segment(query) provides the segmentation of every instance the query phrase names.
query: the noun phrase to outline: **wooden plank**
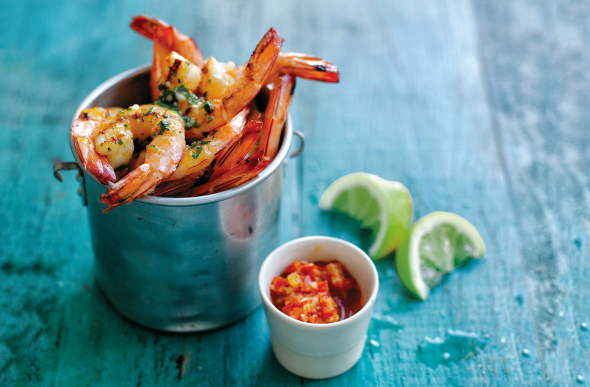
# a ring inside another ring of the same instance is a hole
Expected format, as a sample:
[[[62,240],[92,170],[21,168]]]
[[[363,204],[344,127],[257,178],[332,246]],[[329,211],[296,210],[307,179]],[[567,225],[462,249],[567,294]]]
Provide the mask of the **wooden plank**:
[[[482,56],[486,65],[486,76],[497,81],[489,82],[488,97],[494,109],[493,121],[496,138],[501,142],[503,170],[507,180],[509,197],[521,243],[519,249],[525,280],[524,306],[528,308],[533,320],[527,328],[536,332],[536,340],[528,340],[532,356],[543,369],[535,373],[553,384],[571,384],[579,377],[588,380],[588,351],[583,351],[578,338],[580,322],[589,319],[589,308],[572,305],[572,295],[579,292],[587,296],[588,282],[583,279],[589,264],[575,259],[584,249],[580,235],[585,234],[584,228],[588,183],[578,160],[584,159],[583,142],[578,142],[587,118],[582,107],[585,97],[580,98],[579,86],[588,82],[586,77],[580,77],[578,69],[582,63],[588,63],[588,55],[578,39],[587,31],[586,24],[577,22],[582,14],[588,15],[589,9],[577,7],[575,14],[564,4],[556,7],[525,2],[514,6],[483,5],[477,6],[482,34]],[[496,30],[487,20],[504,19],[504,29]],[[519,14],[530,15],[525,19],[513,17]],[[578,286],[572,287],[572,281],[578,282]]]
[[[497,155],[485,145],[493,141],[482,83],[477,66],[477,44],[475,27],[469,2],[456,3],[452,5],[418,3],[396,7],[395,17],[374,12],[370,17],[373,28],[366,40],[382,42],[373,50],[380,50],[374,55],[381,63],[370,63],[368,58],[358,66],[363,77],[346,89],[352,93],[362,90],[361,98],[354,99],[359,112],[370,112],[370,115],[357,114],[364,122],[359,126],[371,134],[359,144],[348,144],[337,138],[332,151],[355,155],[346,159],[343,171],[329,170],[334,175],[322,178],[314,174],[308,175],[310,191],[320,180],[324,186],[342,174],[361,170],[375,173],[405,183],[413,195],[417,217],[435,210],[446,210],[460,213],[475,223],[489,242],[488,230],[480,214],[485,203],[504,204],[493,200],[494,194],[501,195],[502,176],[496,172],[498,168]],[[380,346],[368,346],[368,356],[363,357],[359,366],[366,369],[362,376],[373,374],[376,385],[485,384],[492,376],[498,385],[507,381],[504,373],[494,375],[496,352],[486,357],[486,349],[499,348],[499,343],[488,343],[482,354],[475,348],[475,358],[431,369],[421,363],[417,349],[425,337],[444,337],[446,329],[459,329],[485,335],[482,329],[491,325],[497,317],[487,311],[494,298],[492,284],[495,280],[484,267],[499,257],[494,243],[488,249],[489,262],[473,264],[455,273],[422,304],[407,297],[393,271],[391,259],[379,264],[382,282],[376,313],[385,321],[391,317],[397,324],[373,323],[368,336]],[[361,239],[355,229],[340,223],[342,218],[319,213],[316,218],[309,218],[310,228],[366,245],[366,234]],[[354,134],[356,128],[349,123],[341,131]],[[306,203],[310,214],[316,202]],[[328,139],[323,138],[311,143],[324,144]],[[318,155],[326,151],[322,148],[316,151]],[[462,288],[470,289],[467,296]]]

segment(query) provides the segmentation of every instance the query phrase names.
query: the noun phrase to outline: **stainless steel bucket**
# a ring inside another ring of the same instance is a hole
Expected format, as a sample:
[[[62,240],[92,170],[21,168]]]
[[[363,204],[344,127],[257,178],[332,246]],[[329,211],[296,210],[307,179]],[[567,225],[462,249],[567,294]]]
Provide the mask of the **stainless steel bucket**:
[[[159,330],[182,332],[214,329],[232,323],[248,314],[261,303],[257,285],[258,272],[263,260],[278,244],[278,219],[281,196],[282,165],[287,156],[294,132],[288,119],[280,151],[274,161],[255,179],[237,188],[209,196],[190,198],[173,198],[147,197],[119,207],[105,214],[101,212],[107,207],[98,201],[107,188],[83,169],[83,190],[87,200],[92,239],[96,262],[97,282],[114,306],[121,314],[142,325]],[[84,109],[96,106],[127,106],[149,102],[149,66],[143,66],[118,75],[100,85],[79,105],[74,118]],[[79,168],[83,168],[71,138],[70,145]],[[60,178],[59,169],[73,169],[56,165],[56,177]],[[302,134],[296,133],[303,141]]]

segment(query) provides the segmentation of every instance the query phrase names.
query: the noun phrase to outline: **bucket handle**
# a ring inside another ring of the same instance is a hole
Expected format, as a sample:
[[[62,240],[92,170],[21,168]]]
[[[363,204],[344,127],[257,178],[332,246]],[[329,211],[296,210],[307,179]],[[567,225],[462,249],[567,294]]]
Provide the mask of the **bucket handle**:
[[[300,155],[302,152],[304,148],[305,144],[305,137],[303,133],[299,131],[295,130],[294,129],[293,134],[300,138],[300,147],[289,155],[291,157],[289,158],[294,158]]]
[[[63,183],[64,179],[61,171],[66,170],[77,170],[78,172],[76,179],[82,184],[78,190],[78,194],[82,197],[84,206],[88,205],[86,190],[85,185],[85,179],[84,174],[82,170],[79,165],[75,162],[65,162],[59,161],[54,164],[54,177],[59,181]]]

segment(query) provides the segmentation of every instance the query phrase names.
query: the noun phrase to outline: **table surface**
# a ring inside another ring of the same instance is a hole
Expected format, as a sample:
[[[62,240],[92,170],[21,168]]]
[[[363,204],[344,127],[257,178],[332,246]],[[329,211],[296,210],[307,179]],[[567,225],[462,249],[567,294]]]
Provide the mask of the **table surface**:
[[[389,2],[294,1],[204,2],[179,1],[91,2],[3,1],[0,5],[0,60],[3,114],[0,151],[0,385],[275,385],[520,385],[581,385],[590,383],[590,272],[589,245],[590,159],[588,155],[590,112],[590,42],[590,3],[564,0],[559,2],[458,0]],[[416,219],[437,209],[458,213],[476,225],[488,247],[486,257],[456,270],[421,303],[405,293],[396,274],[393,255],[377,263],[381,287],[360,363],[341,376],[321,381],[300,379],[281,367],[272,354],[266,319],[261,308],[227,328],[195,334],[169,334],[142,328],[118,315],[95,284],[94,262],[86,209],[76,191],[79,185],[72,171],[60,185],[51,174],[54,162],[73,160],[68,141],[69,123],[78,104],[94,87],[115,74],[151,61],[151,44],[127,28],[133,14],[157,15],[193,37],[207,56],[244,63],[262,34],[272,25],[285,37],[284,50],[316,54],[337,64],[342,78],[338,86],[299,80],[291,111],[294,127],[308,137],[304,152],[285,166],[280,219],[280,242],[307,235],[326,235],[343,238],[367,250],[371,235],[345,216],[319,211],[318,200],[327,185],[344,174],[363,170],[405,184],[413,196]],[[438,356],[446,351],[452,356],[446,363]],[[425,339],[439,337],[439,344],[431,344]],[[176,362],[184,357],[182,375]]]

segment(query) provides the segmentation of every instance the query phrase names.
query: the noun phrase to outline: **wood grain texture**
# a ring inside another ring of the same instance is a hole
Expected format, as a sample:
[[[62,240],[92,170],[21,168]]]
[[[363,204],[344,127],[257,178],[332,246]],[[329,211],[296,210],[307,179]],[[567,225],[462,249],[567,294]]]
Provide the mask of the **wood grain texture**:
[[[0,87],[0,103],[4,108],[0,146],[0,340],[0,386],[217,385],[403,386],[426,385],[579,385],[590,383],[590,332],[582,324],[590,324],[589,172],[590,64],[590,6],[582,2],[490,1],[336,2],[291,1],[163,2],[53,2],[26,0],[0,2]],[[426,302],[418,302],[405,293],[394,270],[393,256],[377,263],[381,285],[364,352],[358,364],[343,375],[325,381],[302,380],[282,368],[272,354],[267,323],[262,308],[228,328],[193,334],[168,334],[144,329],[118,315],[94,282],[94,263],[86,212],[76,191],[79,185],[72,172],[61,185],[52,176],[52,164],[59,160],[72,160],[67,134],[74,109],[93,88],[113,75],[151,61],[151,43],[127,28],[133,14],[157,15],[195,38],[205,55],[245,63],[259,38],[273,25],[285,39],[284,50],[315,54],[339,65],[341,84],[328,85],[298,80],[291,112],[294,126],[308,137],[303,154],[285,165],[280,221],[281,241],[316,234],[344,238],[367,250],[371,236],[346,216],[321,212],[316,206],[323,191],[335,178],[361,170],[404,183],[413,195],[416,218],[436,210],[454,211],[473,222],[488,246],[486,259],[459,268],[434,289]],[[426,360],[427,337],[446,339],[444,350],[459,354],[454,361],[430,363]],[[476,339],[454,334],[458,331],[473,333]]]

